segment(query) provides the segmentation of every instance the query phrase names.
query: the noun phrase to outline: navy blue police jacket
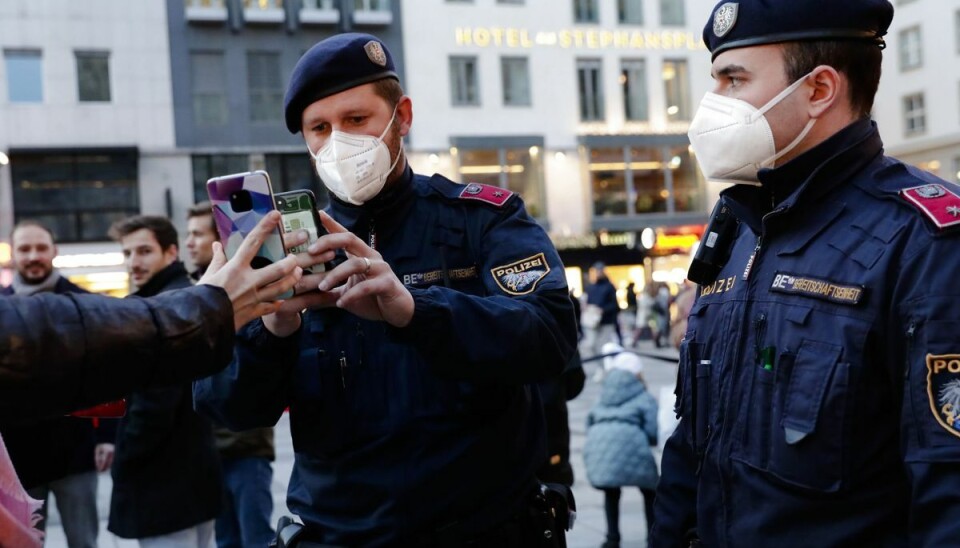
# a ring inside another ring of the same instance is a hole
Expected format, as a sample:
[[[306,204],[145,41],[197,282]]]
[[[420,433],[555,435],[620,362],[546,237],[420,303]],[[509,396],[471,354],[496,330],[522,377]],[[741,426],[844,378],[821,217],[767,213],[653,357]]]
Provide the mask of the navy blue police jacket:
[[[955,281],[960,268],[960,187],[884,156],[876,125],[863,119],[780,168],[760,171],[761,187],[733,186],[720,196],[740,222],[730,258],[714,282],[700,286],[681,347],[677,391],[678,428],[665,445],[650,546],[686,546],[682,539],[694,528],[705,546],[912,546],[949,546],[960,538],[960,287]],[[778,201],[767,189],[790,189]]]
[[[239,332],[235,359],[225,372],[194,384],[196,409],[235,430],[274,425],[288,405],[296,461],[288,488],[288,507],[307,524],[318,541],[345,546],[411,545],[441,529],[469,535],[484,530],[516,514],[530,498],[536,468],[546,460],[544,419],[535,382],[558,376],[576,348],[576,327],[562,264],[546,233],[526,212],[519,197],[506,190],[477,184],[455,184],[442,176],[416,176],[408,169],[401,181],[361,208],[334,201],[329,209],[335,219],[378,250],[413,296],[416,308],[411,323],[401,330],[382,322],[366,321],[336,307],[306,311],[299,332],[284,339],[272,336],[258,319]]]

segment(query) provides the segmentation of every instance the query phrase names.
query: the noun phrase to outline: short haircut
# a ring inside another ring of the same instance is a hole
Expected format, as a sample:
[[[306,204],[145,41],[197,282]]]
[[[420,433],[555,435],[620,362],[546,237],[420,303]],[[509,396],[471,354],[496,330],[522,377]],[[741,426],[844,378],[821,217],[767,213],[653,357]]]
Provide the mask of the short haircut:
[[[151,231],[156,239],[162,250],[167,250],[171,245],[178,248],[178,234],[175,228],[168,218],[160,216],[140,215],[118,220],[110,228],[108,233],[112,239],[119,242],[124,237],[132,233],[142,229],[147,229]]]
[[[13,236],[19,229],[29,227],[36,227],[48,233],[53,243],[56,244],[56,238],[52,230],[42,223],[38,221],[30,219],[25,219],[18,222],[13,228],[11,235],[11,241]]]
[[[783,52],[787,81],[792,83],[821,65],[831,66],[846,77],[849,83],[849,93],[847,98],[854,113],[859,118],[869,118],[871,113],[881,74],[882,51],[875,43],[849,40],[815,41],[789,42],[783,44]]]
[[[206,215],[210,217],[210,227],[214,234],[214,235],[218,242],[220,239],[219,233],[213,216],[212,205],[211,201],[202,201],[192,206],[188,209],[187,218],[201,217]]]
[[[401,84],[395,78],[383,78],[374,82],[374,90],[375,94],[387,101],[391,108],[396,107],[404,94]]]

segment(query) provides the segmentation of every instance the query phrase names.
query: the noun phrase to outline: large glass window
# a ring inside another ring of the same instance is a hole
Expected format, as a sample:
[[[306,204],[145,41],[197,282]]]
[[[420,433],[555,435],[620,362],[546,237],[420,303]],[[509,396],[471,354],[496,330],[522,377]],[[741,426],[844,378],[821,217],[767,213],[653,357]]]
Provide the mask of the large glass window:
[[[907,96],[903,98],[904,126],[906,135],[911,136],[921,134],[925,132],[925,118],[924,97],[922,93],[918,93]]]
[[[685,9],[684,4],[685,0],[660,0],[661,24],[665,26],[681,26],[685,25]]]
[[[670,146],[591,148],[588,154],[588,168],[590,173],[593,204],[593,213],[595,217],[700,211],[702,196],[692,156],[687,146]]]
[[[109,70],[109,54],[105,52],[75,52],[78,82],[78,98],[80,102],[107,102],[111,101]]]
[[[138,214],[140,209],[138,187],[138,152],[134,149],[103,149],[98,150],[16,153],[10,154],[15,220],[34,219],[51,228],[61,242],[107,241],[107,231],[113,222],[128,216]]]
[[[574,12],[574,21],[577,23],[596,23],[599,21],[598,4],[598,0],[574,0],[573,4]]]
[[[249,171],[251,162],[246,154],[213,154],[211,155],[195,155],[191,157],[192,165],[194,196],[194,203],[209,199],[206,189],[206,183],[209,178]]]
[[[648,121],[648,105],[645,61],[640,59],[623,60],[621,66],[621,73],[620,80],[624,102],[624,110],[626,119],[632,121]]]
[[[528,61],[526,57],[503,57],[501,60],[501,65],[503,92],[503,99],[504,105],[513,106],[529,106],[531,103],[530,90],[530,82],[528,66]]]
[[[618,16],[619,23],[626,24],[643,25],[643,0],[617,0]]]
[[[280,54],[271,52],[247,52],[248,89],[250,98],[250,121],[255,122],[273,122],[282,120],[284,85],[280,70]]]
[[[358,12],[379,11],[390,11],[390,4],[389,0],[354,0],[354,11]]]
[[[224,54],[219,52],[192,52],[190,56],[191,66],[191,79],[194,121],[197,126],[219,126],[227,123],[228,113],[226,91],[226,80]]]
[[[662,75],[666,104],[667,120],[671,122],[678,121],[690,121],[690,90],[687,60],[663,60]]]
[[[22,103],[43,102],[42,69],[42,58],[40,50],[4,50],[8,97],[8,100],[13,103]]]
[[[480,104],[477,74],[477,61],[476,57],[453,56],[449,58],[452,106],[476,106]]]
[[[955,49],[957,53],[960,53],[960,10],[956,10],[954,20],[955,32]]]
[[[536,218],[545,218],[544,203],[542,194],[543,180],[542,150],[537,146],[490,149],[468,149],[459,151],[459,168],[460,182],[465,183],[476,182],[506,188],[520,195],[523,199],[530,215]]]
[[[579,96],[579,103],[580,117],[582,121],[600,121],[604,119],[604,102],[602,78],[602,67],[600,59],[582,59],[577,61],[577,69]]]
[[[920,67],[922,64],[922,40],[920,26],[916,26],[911,28],[900,31],[899,38],[900,52],[899,50],[900,70],[902,71]]]

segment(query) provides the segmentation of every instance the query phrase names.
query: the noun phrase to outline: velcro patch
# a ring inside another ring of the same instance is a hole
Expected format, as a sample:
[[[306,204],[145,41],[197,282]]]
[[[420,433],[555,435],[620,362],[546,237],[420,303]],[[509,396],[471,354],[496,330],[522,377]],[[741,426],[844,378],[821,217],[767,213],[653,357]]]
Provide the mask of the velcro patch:
[[[468,183],[459,194],[459,198],[477,200],[482,201],[500,207],[513,195],[512,191],[503,188],[477,183]]]
[[[929,354],[925,357],[928,371],[927,378],[927,392],[931,410],[938,423],[952,435],[960,437],[960,354],[953,354],[937,355]]]
[[[551,270],[543,252],[533,256],[505,265],[492,268],[490,273],[503,291],[512,295],[523,295],[533,292],[536,286]]]
[[[435,270],[427,272],[406,274],[402,274],[402,280],[404,285],[409,285],[416,286],[433,284],[443,280],[443,270]],[[451,269],[447,271],[450,280],[457,281],[470,279],[474,279],[478,277],[478,271],[476,266],[470,266],[470,267]]]
[[[846,305],[856,305],[860,303],[866,289],[860,285],[838,284],[828,280],[793,274],[777,272],[770,288],[771,291],[815,298]]]
[[[960,224],[960,197],[944,186],[939,184],[927,184],[899,191],[900,195],[919,209],[941,229]]]

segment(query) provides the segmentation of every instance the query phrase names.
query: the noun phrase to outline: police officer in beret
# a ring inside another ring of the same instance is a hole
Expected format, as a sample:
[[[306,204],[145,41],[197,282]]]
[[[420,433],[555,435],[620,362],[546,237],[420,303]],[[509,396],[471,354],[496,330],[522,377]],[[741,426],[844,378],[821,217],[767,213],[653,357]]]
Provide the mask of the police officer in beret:
[[[882,143],[870,115],[880,76],[883,39],[894,13],[888,0],[742,0],[717,3],[702,34],[711,55],[715,90],[705,96],[690,126],[689,138],[706,178],[737,183],[723,192],[714,217],[717,238],[689,274],[700,285],[682,345],[676,394],[680,424],[664,448],[651,546],[685,546],[698,537],[704,546],[957,546],[960,539],[960,296],[955,279],[960,269],[960,187],[883,155]]]
[[[238,335],[236,359],[225,372],[195,384],[196,408],[236,430],[274,425],[288,406],[296,459],[288,491],[288,507],[304,522],[300,546],[315,544],[346,546],[553,546],[563,542],[562,531],[552,530],[534,472],[546,459],[544,418],[535,382],[557,377],[576,349],[576,327],[562,264],[546,233],[527,213],[520,197],[505,189],[478,184],[457,184],[440,175],[417,175],[407,165],[402,142],[413,121],[412,100],[403,94],[390,52],[377,37],[364,34],[339,34],[318,43],[301,57],[292,74],[285,98],[286,124],[291,133],[301,132],[318,173],[333,199],[322,220],[328,233],[298,256],[301,266],[323,265],[343,249],[348,259],[328,272],[308,276],[278,313],[247,325]]]

